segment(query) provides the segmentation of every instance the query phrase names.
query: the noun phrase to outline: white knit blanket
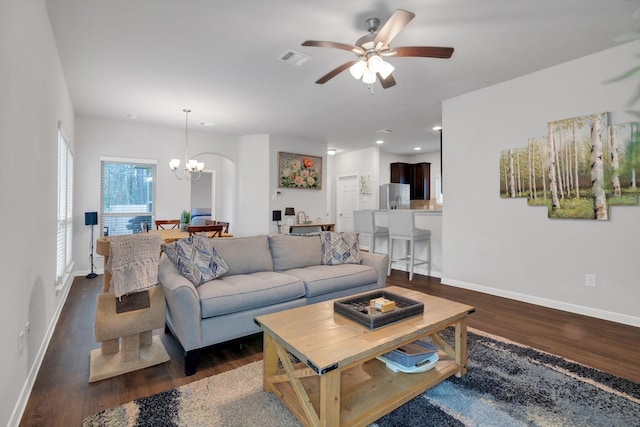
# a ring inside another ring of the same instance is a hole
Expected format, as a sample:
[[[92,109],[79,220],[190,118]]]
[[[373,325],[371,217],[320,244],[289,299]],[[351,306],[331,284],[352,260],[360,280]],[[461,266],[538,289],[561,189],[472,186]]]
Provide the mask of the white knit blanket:
[[[158,265],[161,246],[161,237],[154,234],[140,233],[135,235],[126,235],[109,237],[110,247],[110,253],[105,269],[111,273],[110,287],[117,299],[126,294],[142,291],[158,284]]]

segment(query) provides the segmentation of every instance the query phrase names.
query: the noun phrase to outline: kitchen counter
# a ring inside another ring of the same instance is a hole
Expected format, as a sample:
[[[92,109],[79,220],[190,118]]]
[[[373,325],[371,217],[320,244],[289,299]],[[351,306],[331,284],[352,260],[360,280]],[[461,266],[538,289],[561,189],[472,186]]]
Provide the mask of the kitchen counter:
[[[442,211],[435,210],[419,209],[409,209],[416,214],[423,215],[433,215],[440,216],[442,215]],[[375,210],[375,214],[382,213],[386,214],[387,210]]]

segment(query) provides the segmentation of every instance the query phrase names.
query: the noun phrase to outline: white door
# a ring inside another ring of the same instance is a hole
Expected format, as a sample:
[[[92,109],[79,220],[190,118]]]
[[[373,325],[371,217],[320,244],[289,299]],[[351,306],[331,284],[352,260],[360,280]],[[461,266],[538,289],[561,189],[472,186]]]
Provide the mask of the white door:
[[[337,190],[337,201],[336,208],[337,216],[336,231],[353,231],[354,229],[353,211],[359,209],[359,176],[355,174],[353,175],[347,175],[338,177]]]

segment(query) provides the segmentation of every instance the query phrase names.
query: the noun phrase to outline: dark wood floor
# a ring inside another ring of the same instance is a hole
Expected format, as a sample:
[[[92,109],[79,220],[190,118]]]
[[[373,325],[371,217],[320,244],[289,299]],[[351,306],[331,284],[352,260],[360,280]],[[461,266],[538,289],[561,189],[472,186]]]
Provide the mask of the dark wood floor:
[[[94,340],[95,299],[102,286],[102,275],[93,280],[76,277],[45,356],[21,422],[20,426],[79,426],[84,418],[104,409],[175,387],[235,368],[262,358],[262,338],[259,334],[209,348],[204,354],[196,375],[185,378],[182,351],[175,339],[161,330],[157,331],[171,357],[170,362],[92,384],[88,383],[90,350],[100,347]],[[469,317],[469,326],[487,332],[586,364],[612,374],[640,383],[640,328],[628,326],[528,304],[444,285],[437,279],[416,275],[412,283],[408,282],[408,274],[394,270],[387,284],[407,287],[474,306],[478,310]]]

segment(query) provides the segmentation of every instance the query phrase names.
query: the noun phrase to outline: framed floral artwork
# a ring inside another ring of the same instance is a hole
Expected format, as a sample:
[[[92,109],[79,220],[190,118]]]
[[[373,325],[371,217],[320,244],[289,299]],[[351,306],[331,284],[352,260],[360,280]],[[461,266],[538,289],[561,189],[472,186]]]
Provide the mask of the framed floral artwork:
[[[278,152],[278,187],[302,189],[309,189],[320,190],[322,185],[322,157],[300,154],[282,152]]]

